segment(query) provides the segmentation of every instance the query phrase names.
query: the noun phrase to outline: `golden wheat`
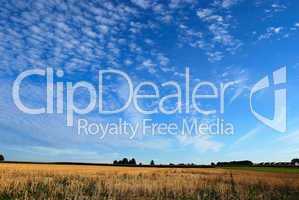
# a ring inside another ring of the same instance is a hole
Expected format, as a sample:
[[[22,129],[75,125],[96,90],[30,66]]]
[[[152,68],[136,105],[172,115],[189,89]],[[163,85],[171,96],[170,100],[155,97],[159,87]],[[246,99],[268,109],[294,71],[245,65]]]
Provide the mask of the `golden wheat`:
[[[155,168],[121,167],[88,166],[66,165],[48,165],[26,164],[0,164],[0,199],[123,199],[206,199],[204,200],[215,199],[225,200],[238,199],[242,200],[249,199],[299,199],[299,175],[295,174],[271,173],[266,173],[246,171],[231,171],[223,169],[203,169]]]

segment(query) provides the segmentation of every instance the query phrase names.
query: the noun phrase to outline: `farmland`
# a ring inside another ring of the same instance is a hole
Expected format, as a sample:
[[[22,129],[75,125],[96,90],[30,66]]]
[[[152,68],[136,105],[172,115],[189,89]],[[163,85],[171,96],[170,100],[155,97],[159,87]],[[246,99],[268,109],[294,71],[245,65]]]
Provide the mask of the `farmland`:
[[[281,173],[288,173],[299,174],[299,168],[297,167],[228,167],[224,169],[233,170],[244,170],[249,171],[264,172]]]
[[[123,199],[200,199],[207,200],[211,199],[228,200],[235,199],[246,200],[261,199],[265,200],[286,199],[298,199],[299,193],[299,174],[282,170],[278,172],[268,171],[260,171],[244,169],[194,168],[158,168],[136,167],[94,166],[66,165],[19,164],[12,164],[2,163],[0,166],[0,199]]]

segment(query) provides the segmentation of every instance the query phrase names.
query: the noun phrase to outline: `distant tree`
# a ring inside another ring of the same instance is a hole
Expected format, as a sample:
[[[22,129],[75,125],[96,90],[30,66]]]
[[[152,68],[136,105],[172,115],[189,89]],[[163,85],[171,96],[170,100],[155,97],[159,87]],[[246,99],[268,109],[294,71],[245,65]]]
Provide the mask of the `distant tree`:
[[[299,163],[299,159],[297,158],[295,158],[291,160],[291,162],[294,166],[296,163]]]
[[[251,161],[245,160],[243,161],[239,161],[223,162],[219,162],[218,161],[217,166],[222,167],[226,167],[241,166],[253,166],[253,163]]]
[[[133,157],[128,163],[130,165],[136,165],[136,161]]]
[[[213,163],[212,161],[211,166],[214,167],[215,165],[214,161]]]
[[[1,153],[0,155],[0,161],[4,161],[5,159],[3,155]]]
[[[114,160],[113,163],[113,165],[116,165],[120,163],[116,160]]]
[[[126,159],[128,158],[123,158],[123,159],[118,161],[116,160],[113,161],[113,165],[137,165],[136,162],[137,161],[133,158],[130,160]]]
[[[268,162],[266,162],[265,161],[264,166],[270,166],[272,164]]]
[[[155,164],[154,160],[151,160],[150,165],[154,166]]]
[[[123,159],[121,164],[126,165],[130,164],[129,163],[128,159],[126,158]]]
[[[140,166],[144,165],[140,162],[139,165]]]

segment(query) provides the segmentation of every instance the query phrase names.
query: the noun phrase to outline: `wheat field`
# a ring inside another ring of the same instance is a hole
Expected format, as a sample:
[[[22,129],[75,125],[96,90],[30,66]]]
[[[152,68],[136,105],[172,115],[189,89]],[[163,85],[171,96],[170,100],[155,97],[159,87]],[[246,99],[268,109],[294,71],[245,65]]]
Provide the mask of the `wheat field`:
[[[118,199],[122,200],[131,199],[184,199],[212,200],[216,199],[223,200],[231,200],[235,199],[244,200],[252,200],[256,199],[265,200],[278,200],[299,199],[299,174],[276,173],[256,172],[250,171],[218,169],[210,168],[206,169],[202,168],[160,168],[118,167],[63,165],[16,164],[8,164],[2,163],[0,166],[0,199]]]

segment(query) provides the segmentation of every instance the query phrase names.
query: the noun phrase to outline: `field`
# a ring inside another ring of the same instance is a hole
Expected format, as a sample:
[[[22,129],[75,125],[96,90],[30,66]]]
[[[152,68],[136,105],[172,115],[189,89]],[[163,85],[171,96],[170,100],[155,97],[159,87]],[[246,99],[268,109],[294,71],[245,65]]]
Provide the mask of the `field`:
[[[290,173],[299,174],[299,168],[287,167],[229,167],[225,169],[234,170],[246,170],[260,172],[265,172],[282,173]]]
[[[2,163],[0,166],[0,199],[118,199],[122,200],[131,199],[181,199],[190,200],[194,199],[211,200],[217,199],[222,200],[252,200],[256,199],[265,200],[278,200],[298,199],[299,195],[299,174],[281,171],[273,173],[271,170],[267,172],[239,169],[190,168],[186,169],[180,168],[146,168],[120,167],[88,166],[21,164],[8,164]]]

